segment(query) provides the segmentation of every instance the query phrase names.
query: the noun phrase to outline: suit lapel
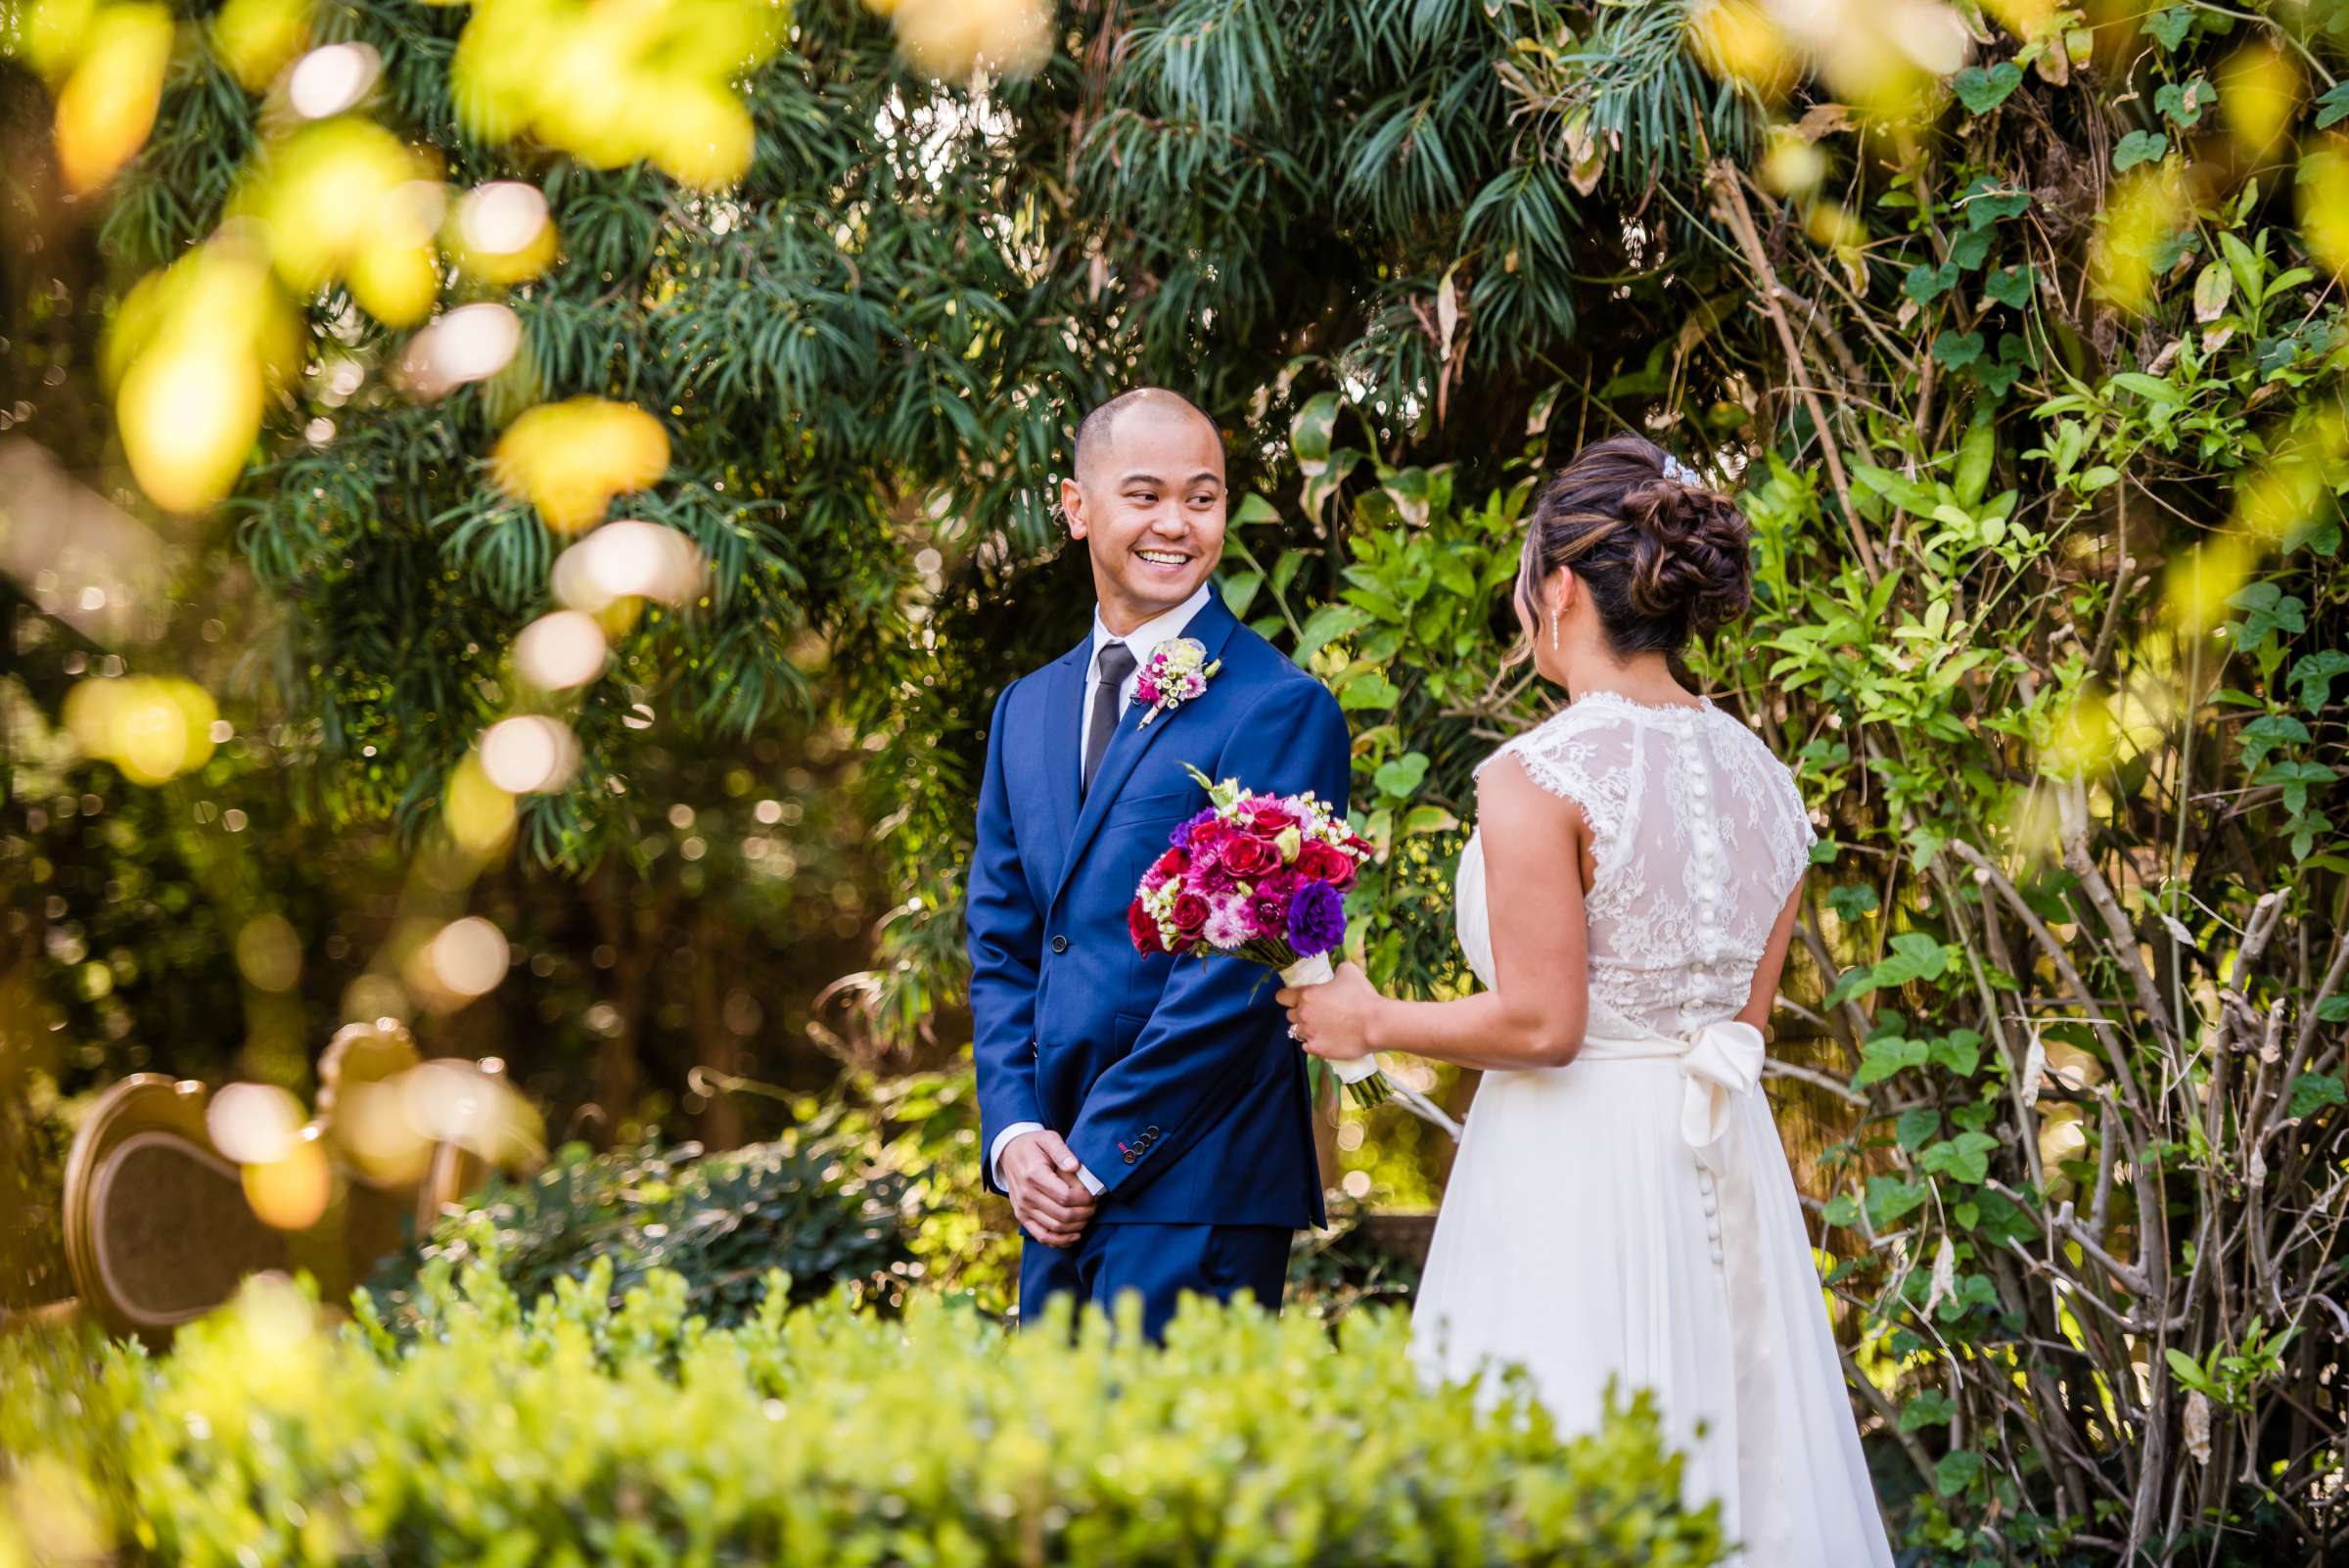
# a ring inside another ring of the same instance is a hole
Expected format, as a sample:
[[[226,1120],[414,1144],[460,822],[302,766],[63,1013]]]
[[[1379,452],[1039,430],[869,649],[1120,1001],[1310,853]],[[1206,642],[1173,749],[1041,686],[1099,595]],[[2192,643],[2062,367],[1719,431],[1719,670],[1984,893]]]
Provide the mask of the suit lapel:
[[[1046,668],[1042,692],[1045,738],[1039,758],[1045,772],[1044,793],[1050,815],[1049,845],[1060,847],[1061,859],[1046,862],[1055,866],[1051,889],[1058,890],[1057,866],[1066,862],[1066,848],[1074,831],[1079,807],[1085,673],[1091,648],[1090,632],[1083,641],[1067,655]]]
[[[1211,679],[1208,690],[1200,698],[1162,715],[1143,728],[1139,705],[1129,707],[1118,726],[1090,790],[1084,793],[1053,895],[1055,900],[1076,870],[1097,829],[1140,761],[1165,732],[1180,723],[1191,707],[1214,699],[1217,681]],[[1201,642],[1211,665],[1219,659],[1237,622],[1213,588],[1207,602],[1178,634]],[[1071,764],[1071,795],[1075,794],[1076,765]],[[1077,685],[1082,704],[1082,672],[1080,669]]]

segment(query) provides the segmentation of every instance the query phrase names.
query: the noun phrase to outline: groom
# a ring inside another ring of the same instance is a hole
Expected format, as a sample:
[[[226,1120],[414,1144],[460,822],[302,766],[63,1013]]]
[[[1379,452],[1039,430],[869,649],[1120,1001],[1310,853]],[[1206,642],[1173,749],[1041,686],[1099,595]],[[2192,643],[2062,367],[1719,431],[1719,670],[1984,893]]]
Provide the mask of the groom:
[[[1261,793],[1312,792],[1344,812],[1351,740],[1330,694],[1234,618],[1208,582],[1222,549],[1228,509],[1221,437],[1207,416],[1174,392],[1146,388],[1116,397],[1083,420],[1061,502],[1072,535],[1087,548],[1097,599],[1092,632],[1066,656],[1015,681],[997,700],[988,738],[967,910],[976,1067],[989,1183],[1008,1195],[1024,1233],[1020,1312],[1031,1321],[1055,1293],[1108,1306],[1128,1290],[1139,1293],[1145,1331],[1156,1340],[1184,1290],[1227,1299],[1244,1288],[1269,1309],[1280,1302],[1292,1230],[1323,1220],[1304,1055],[1287,1037],[1274,976],[1253,963],[1137,953],[1126,918],[1142,872],[1168,848],[1172,831],[1209,804],[1182,764]],[[1200,694],[1171,709],[1135,704],[1136,680],[1157,655],[1186,638],[1215,671]]]

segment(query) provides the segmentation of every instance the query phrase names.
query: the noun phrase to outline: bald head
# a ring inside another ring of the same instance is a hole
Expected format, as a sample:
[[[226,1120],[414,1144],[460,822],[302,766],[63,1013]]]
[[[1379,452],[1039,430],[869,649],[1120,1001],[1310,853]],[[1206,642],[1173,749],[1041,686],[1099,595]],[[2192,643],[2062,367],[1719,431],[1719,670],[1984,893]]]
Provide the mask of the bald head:
[[[1163,421],[1193,422],[1205,429],[1220,446],[1221,434],[1204,412],[1182,395],[1163,388],[1147,387],[1130,390],[1092,409],[1080,424],[1076,439],[1074,469],[1080,484],[1102,484],[1103,468],[1115,451],[1117,428],[1126,421],[1156,423]]]

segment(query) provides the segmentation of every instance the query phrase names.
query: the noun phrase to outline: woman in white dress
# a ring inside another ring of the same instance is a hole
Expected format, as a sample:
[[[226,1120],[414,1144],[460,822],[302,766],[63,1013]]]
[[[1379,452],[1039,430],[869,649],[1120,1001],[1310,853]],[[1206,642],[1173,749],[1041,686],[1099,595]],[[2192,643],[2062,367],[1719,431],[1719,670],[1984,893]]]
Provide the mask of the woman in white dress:
[[[1415,1352],[1432,1372],[1455,1378],[1521,1364],[1566,1431],[1595,1426],[1609,1381],[1654,1390],[1674,1441],[1688,1452],[1683,1490],[1692,1503],[1718,1498],[1745,1568],[1889,1568],[1892,1559],[1859,1443],[1797,1195],[1760,1083],[1765,1038],[1814,836],[1789,772],[1748,728],[1675,678],[1686,642],[1742,613],[1749,598],[1747,529],[1737,509],[1644,438],[1627,435],[1589,446],[1545,487],[1532,514],[1515,599],[1527,657],[1571,699],[1555,716],[1501,746],[1479,769],[1479,825],[1462,853],[1455,889],[1457,939],[1485,991],[1451,1002],[1382,997],[1351,964],[1330,984],[1281,993],[1307,1050],[1336,1061],[1389,1048],[1485,1070],[1443,1204],[1414,1313]]]

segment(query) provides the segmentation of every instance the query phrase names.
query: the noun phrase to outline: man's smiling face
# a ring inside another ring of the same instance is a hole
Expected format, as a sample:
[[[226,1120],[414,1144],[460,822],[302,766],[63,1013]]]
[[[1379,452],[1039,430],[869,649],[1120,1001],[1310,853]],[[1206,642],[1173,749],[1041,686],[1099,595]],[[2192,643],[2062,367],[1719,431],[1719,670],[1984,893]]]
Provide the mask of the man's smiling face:
[[[1104,440],[1088,441],[1080,453],[1078,476],[1063,483],[1062,503],[1074,537],[1086,541],[1103,623],[1118,636],[1181,604],[1206,579],[1221,556],[1227,514],[1224,460],[1220,434],[1204,416],[1172,393],[1144,394],[1117,410]]]

